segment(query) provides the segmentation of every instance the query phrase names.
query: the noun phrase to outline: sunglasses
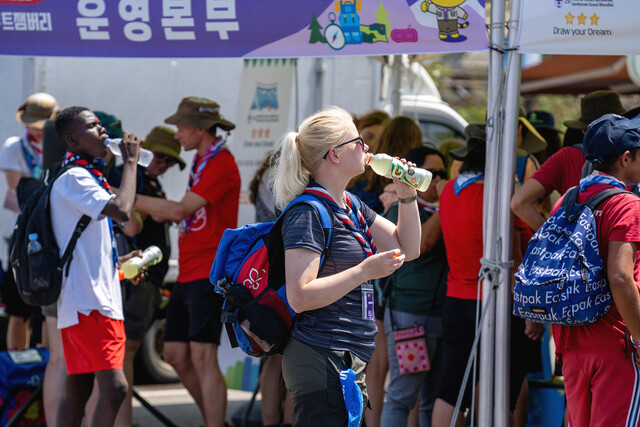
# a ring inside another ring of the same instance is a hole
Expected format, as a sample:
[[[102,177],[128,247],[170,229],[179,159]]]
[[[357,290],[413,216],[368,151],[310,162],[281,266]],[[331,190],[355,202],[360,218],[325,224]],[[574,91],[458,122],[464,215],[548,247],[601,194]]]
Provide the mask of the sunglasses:
[[[154,157],[158,162],[162,162],[169,166],[170,167],[176,164],[177,160],[174,158],[168,155],[159,153],[154,153]]]
[[[432,169],[426,169],[431,173],[434,178],[437,177],[439,177],[446,180],[447,178],[448,173],[446,169],[438,169],[440,170]]]
[[[332,147],[336,149],[348,144],[355,142],[361,146],[363,153],[365,150],[365,143],[363,138],[361,134],[359,136],[353,139],[349,140],[334,147]],[[325,160],[329,153],[331,149],[329,149],[322,158]]]

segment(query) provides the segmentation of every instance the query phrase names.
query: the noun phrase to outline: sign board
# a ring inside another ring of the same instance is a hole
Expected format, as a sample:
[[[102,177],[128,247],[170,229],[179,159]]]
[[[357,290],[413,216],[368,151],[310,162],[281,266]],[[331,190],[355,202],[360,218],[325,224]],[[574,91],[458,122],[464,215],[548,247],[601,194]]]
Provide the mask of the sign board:
[[[564,54],[582,55],[586,54],[601,55],[623,55],[640,54],[640,45],[638,41],[638,16],[640,16],[640,2],[636,0],[522,0],[521,15],[521,28],[518,46],[521,53]]]
[[[382,55],[407,53],[460,52],[486,49],[485,0],[309,0],[298,2],[279,0],[242,2],[233,0],[0,0],[0,55],[44,56],[157,57],[250,57],[254,58],[350,55]]]

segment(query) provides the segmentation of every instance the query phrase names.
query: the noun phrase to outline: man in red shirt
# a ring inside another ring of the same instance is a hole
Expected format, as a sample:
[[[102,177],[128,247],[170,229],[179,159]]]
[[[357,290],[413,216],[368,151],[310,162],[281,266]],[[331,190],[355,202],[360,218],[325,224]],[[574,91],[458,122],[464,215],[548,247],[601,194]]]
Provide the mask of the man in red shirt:
[[[208,278],[220,239],[225,229],[237,227],[240,186],[240,176],[235,160],[225,145],[226,140],[216,135],[218,127],[228,132],[236,126],[220,116],[218,104],[206,98],[188,97],[182,100],[176,113],[166,119],[165,123],[177,125],[178,130],[175,136],[185,150],[197,150],[192,165],[187,192],[179,203],[159,198],[138,195],[135,208],[150,214],[155,221],[172,221],[180,224],[179,233],[179,269],[178,282],[173,288],[167,311],[164,339],[164,357],[176,370],[181,380],[200,408],[207,426],[224,425],[226,402],[226,384],[218,363],[217,354],[222,326],[220,319],[223,298],[215,292]]]
[[[640,294],[639,290],[640,270],[640,198],[632,194],[624,193],[609,198],[594,211],[598,244],[609,282],[613,303],[609,311],[597,322],[581,326],[553,326],[557,355],[562,363],[570,425],[613,426],[632,425],[637,427],[640,414],[640,342],[634,342],[633,337],[640,337]],[[584,151],[587,158],[594,164],[595,172],[580,181],[581,190],[577,202],[582,203],[599,192],[612,187],[625,188],[640,182],[640,119],[630,120],[614,114],[608,114],[590,124],[584,137]],[[552,211],[559,209],[562,200],[558,200]],[[627,340],[627,329],[632,338]]]
[[[535,232],[541,227],[545,220],[535,207],[536,202],[555,190],[563,194],[570,188],[578,184],[580,180],[585,159],[582,149],[578,146],[569,146],[563,148],[549,158],[531,178],[525,182],[514,194],[511,200],[511,210],[517,215]],[[579,119],[563,122],[567,128],[580,130],[584,133],[590,123],[605,114],[614,113],[630,117],[638,112],[638,108],[625,111],[617,93],[611,91],[599,90],[585,95],[581,100],[581,115]]]

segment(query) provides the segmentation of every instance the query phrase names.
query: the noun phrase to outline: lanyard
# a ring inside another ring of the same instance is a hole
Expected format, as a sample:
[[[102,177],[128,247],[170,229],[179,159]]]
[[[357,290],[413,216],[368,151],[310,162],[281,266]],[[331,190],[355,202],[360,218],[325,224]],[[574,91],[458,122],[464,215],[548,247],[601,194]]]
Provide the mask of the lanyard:
[[[32,178],[39,179],[42,177],[42,167],[40,163],[40,157],[37,152],[32,154],[31,150],[33,149],[30,144],[28,132],[26,130],[21,140],[21,144],[27,165],[28,165],[30,172]]]

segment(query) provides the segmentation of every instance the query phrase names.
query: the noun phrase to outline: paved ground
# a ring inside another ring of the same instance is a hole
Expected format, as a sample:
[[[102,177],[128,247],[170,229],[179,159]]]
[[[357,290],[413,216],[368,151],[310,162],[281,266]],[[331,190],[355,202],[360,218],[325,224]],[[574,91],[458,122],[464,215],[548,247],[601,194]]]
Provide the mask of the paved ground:
[[[140,385],[134,387],[139,395],[165,416],[174,424],[181,427],[198,427],[204,424],[199,411],[192,398],[183,386],[178,384],[170,385]],[[231,425],[242,426],[241,420],[252,394],[251,392],[229,390],[227,396],[228,402],[226,416],[226,421]],[[134,397],[133,406],[133,420],[134,426],[146,427],[161,426],[165,425],[137,400]],[[247,427],[260,426],[260,394],[258,394],[253,410],[248,418]]]

